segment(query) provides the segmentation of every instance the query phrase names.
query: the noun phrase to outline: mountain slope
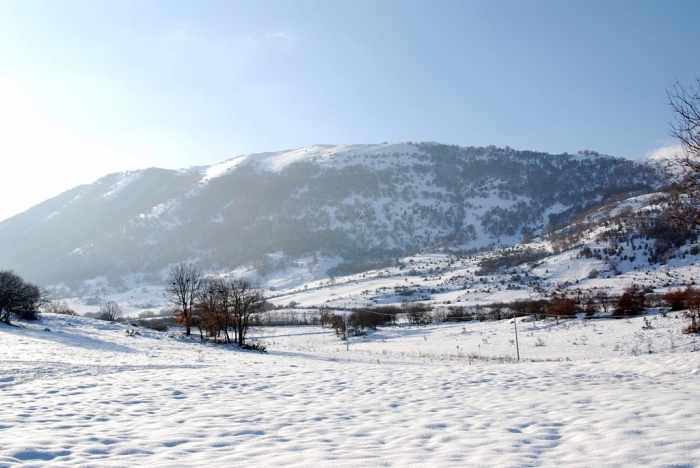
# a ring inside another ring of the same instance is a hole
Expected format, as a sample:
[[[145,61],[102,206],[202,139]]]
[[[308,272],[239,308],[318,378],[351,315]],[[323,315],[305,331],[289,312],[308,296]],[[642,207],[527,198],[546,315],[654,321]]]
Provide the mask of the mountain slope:
[[[525,234],[546,231],[609,197],[650,192],[664,184],[663,176],[655,166],[596,154],[558,155],[494,148],[463,148],[432,143],[400,144],[336,146],[313,146],[296,150],[242,156],[208,167],[196,167],[179,171],[151,169],[107,176],[90,185],[78,187],[0,224],[0,268],[12,268],[32,281],[46,284],[60,282],[69,284],[98,276],[116,277],[136,272],[159,277],[162,269],[175,262],[194,261],[207,270],[226,271],[250,262],[263,271],[281,267],[297,255],[317,253],[342,257],[351,270],[354,264],[380,261],[436,248],[464,250],[517,242]],[[281,260],[271,261],[270,253],[282,253]]]

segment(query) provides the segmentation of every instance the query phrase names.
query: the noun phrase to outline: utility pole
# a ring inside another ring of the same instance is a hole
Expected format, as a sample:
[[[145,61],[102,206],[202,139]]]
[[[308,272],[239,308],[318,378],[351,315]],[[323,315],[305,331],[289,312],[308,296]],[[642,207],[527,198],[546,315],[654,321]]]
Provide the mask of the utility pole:
[[[344,323],[345,333],[346,347],[346,351],[350,352],[349,351],[349,337],[347,323],[347,310],[345,310],[344,313]]]
[[[519,348],[518,338],[517,329],[517,322],[515,314],[515,312],[513,312],[514,324],[515,334],[516,348],[517,356],[517,360],[520,361]]]

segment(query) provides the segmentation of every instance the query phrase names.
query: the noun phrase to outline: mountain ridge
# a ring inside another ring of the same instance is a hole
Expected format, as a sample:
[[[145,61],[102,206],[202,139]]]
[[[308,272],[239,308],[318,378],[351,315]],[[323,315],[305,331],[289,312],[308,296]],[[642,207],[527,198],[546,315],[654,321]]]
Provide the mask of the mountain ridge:
[[[666,183],[662,170],[648,162],[627,160],[590,152],[558,155],[493,147],[471,147],[409,142],[371,145],[315,145],[292,150],[242,155],[208,166],[195,166],[178,170],[151,168],[107,175],[92,184],[76,187],[0,224],[0,268],[12,268],[38,283],[74,282],[101,275],[118,275],[139,272],[155,274],[174,262],[193,261],[208,270],[230,270],[249,261],[269,269],[269,254],[282,252],[285,257],[314,253],[341,257],[348,264],[389,259],[435,248],[466,250],[518,242],[524,235],[544,233],[612,195],[652,192]]]

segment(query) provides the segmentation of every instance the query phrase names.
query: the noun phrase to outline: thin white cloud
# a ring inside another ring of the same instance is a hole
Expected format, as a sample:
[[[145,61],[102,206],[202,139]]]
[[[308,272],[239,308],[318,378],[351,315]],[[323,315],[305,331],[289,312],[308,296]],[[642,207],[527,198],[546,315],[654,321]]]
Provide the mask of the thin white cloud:
[[[279,31],[277,32],[269,33],[265,36],[268,42],[269,43],[284,49],[292,47],[296,43],[297,39],[295,35],[288,31]]]
[[[648,152],[646,156],[647,159],[658,160],[667,160],[679,155],[682,155],[683,151],[681,145],[669,145],[667,146],[663,146]]]
[[[271,49],[285,50],[291,48],[296,42],[296,36],[286,31],[280,31],[261,35],[250,35],[242,37],[228,39],[223,42],[227,48],[237,56],[246,59],[250,59]]]
[[[178,24],[170,27],[166,34],[166,38],[167,42],[172,43],[184,45],[189,45],[192,41],[192,36],[189,24]]]

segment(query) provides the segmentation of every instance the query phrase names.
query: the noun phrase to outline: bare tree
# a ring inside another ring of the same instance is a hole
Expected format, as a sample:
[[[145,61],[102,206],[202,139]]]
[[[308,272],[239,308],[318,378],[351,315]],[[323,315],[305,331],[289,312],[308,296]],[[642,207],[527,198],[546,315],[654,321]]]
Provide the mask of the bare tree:
[[[611,300],[612,300],[607,291],[601,290],[595,294],[595,298],[605,314],[607,314],[610,308]]]
[[[184,326],[188,337],[191,333],[194,306],[202,283],[202,274],[200,270],[191,264],[181,263],[170,268],[168,282],[165,293],[166,298],[177,308],[178,312],[175,318],[176,322]]]
[[[245,339],[250,327],[253,323],[254,317],[264,311],[265,307],[265,299],[263,291],[255,287],[247,280],[235,280],[230,283],[230,302],[232,318],[232,322],[236,343],[240,346],[245,345]]]
[[[671,220],[687,228],[696,229],[700,224],[700,78],[696,78],[696,86],[683,87],[677,80],[667,93],[669,106],[674,114],[669,134],[681,142],[682,153],[674,156],[669,162],[669,168],[674,180],[672,192],[674,202],[669,214]]]
[[[112,301],[108,301],[100,306],[99,313],[97,317],[98,319],[107,321],[111,322],[115,322],[122,318],[122,309],[116,302]]]

